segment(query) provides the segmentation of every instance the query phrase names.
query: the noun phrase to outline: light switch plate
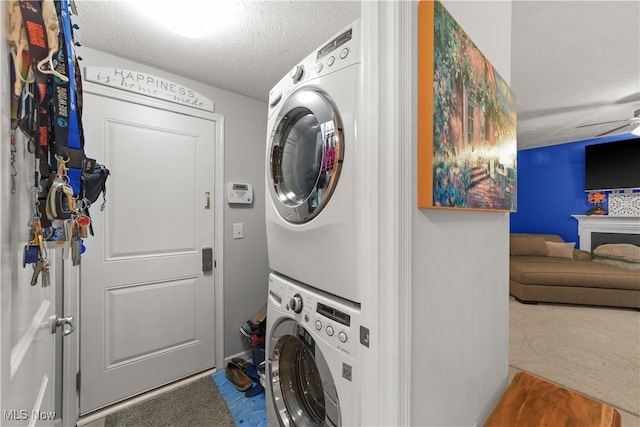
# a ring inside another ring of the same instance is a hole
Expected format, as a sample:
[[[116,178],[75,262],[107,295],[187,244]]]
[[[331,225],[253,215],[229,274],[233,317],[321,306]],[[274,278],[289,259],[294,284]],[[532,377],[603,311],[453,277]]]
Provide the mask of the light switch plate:
[[[233,226],[233,238],[236,239],[243,239],[244,237],[244,224],[242,223],[234,223]]]

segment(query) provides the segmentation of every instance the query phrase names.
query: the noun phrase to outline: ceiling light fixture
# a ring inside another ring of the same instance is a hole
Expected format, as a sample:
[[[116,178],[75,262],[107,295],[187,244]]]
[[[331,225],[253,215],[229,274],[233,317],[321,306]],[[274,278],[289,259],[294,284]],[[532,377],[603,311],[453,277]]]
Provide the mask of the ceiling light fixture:
[[[192,0],[182,0],[178,2],[159,2],[152,0],[139,0],[132,3],[144,14],[151,17],[154,21],[178,35],[189,38],[202,38],[231,25],[238,19],[239,11],[239,2],[227,0],[202,1]]]

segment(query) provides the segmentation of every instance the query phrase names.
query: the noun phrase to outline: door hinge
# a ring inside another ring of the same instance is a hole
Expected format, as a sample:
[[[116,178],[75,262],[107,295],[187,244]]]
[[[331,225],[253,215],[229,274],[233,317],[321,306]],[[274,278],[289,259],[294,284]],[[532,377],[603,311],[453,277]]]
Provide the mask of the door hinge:
[[[81,384],[81,371],[78,371],[76,377],[76,389],[79,393],[80,392]]]

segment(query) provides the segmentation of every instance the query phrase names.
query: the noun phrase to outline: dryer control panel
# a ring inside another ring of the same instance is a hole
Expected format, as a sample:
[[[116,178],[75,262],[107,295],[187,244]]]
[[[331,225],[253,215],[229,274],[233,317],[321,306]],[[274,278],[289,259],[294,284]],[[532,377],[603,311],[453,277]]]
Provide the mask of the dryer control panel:
[[[360,32],[360,21],[356,20],[341,31],[338,35],[324,43],[321,48],[309,55],[301,61],[270,90],[269,97],[269,116],[282,101],[302,83],[330,74],[350,66],[361,63]]]

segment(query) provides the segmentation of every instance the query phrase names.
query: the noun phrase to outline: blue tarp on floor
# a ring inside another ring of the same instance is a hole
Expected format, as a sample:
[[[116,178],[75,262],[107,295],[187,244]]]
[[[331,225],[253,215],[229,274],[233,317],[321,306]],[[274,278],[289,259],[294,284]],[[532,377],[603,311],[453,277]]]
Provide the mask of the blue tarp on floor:
[[[253,397],[245,397],[245,392],[241,392],[236,389],[233,383],[226,378],[224,369],[213,374],[212,377],[217,387],[228,407],[237,425],[244,427],[267,427],[265,396],[265,392]]]

